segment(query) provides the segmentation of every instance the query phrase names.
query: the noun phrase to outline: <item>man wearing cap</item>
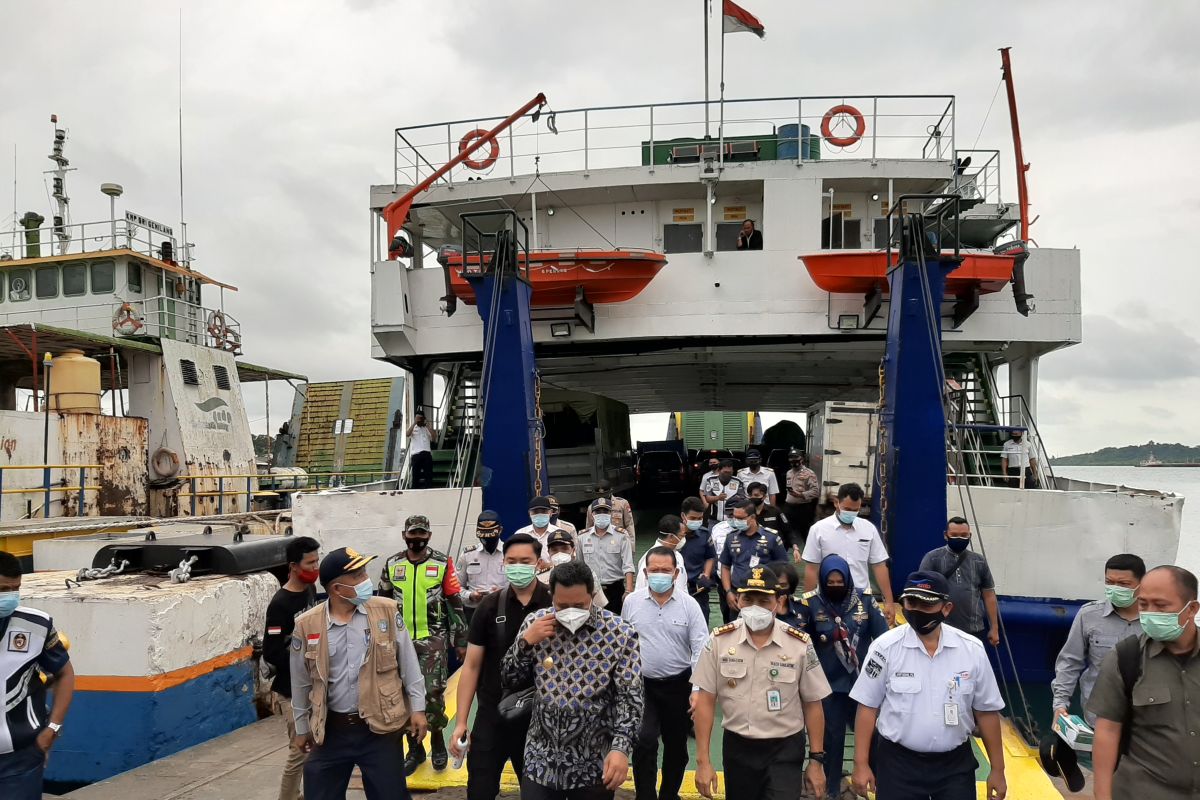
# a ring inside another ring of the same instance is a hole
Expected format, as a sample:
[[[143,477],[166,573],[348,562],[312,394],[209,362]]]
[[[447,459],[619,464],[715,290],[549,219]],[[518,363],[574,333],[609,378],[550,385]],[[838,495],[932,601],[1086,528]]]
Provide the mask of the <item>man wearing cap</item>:
[[[623,530],[630,541],[631,545],[636,546],[635,518],[631,505],[626,499],[613,495],[611,482],[605,478],[597,482],[596,499],[588,507],[586,526],[590,528],[595,527],[595,516],[598,504],[604,504],[607,508],[607,512],[611,517],[613,523],[619,530]]]
[[[607,610],[619,616],[624,597],[633,590],[635,573],[632,541],[625,531],[614,525],[609,501],[602,497],[593,502],[591,510],[595,512],[593,519],[594,526],[586,529],[579,537],[579,550],[583,560],[595,575],[595,581],[602,589],[607,598]]]
[[[976,762],[970,742],[973,730],[979,729],[990,763],[986,797],[1002,800],[1007,792],[999,713],[1004,705],[982,641],[943,622],[952,609],[947,579],[938,572],[920,571],[909,574],[901,598],[907,623],[880,636],[870,646],[865,663],[849,696],[859,704],[856,717],[853,789],[859,796],[875,790],[877,800],[908,800],[912,798],[974,799]]]
[[[805,784],[817,798],[825,795],[823,699],[831,692],[816,653],[805,633],[776,620],[778,578],[769,567],[755,566],[737,591],[739,619],[712,631],[692,674],[697,767],[695,781],[700,794],[711,798],[718,787],[710,752],[716,705],[719,701],[723,715],[723,755],[727,800],[780,800],[797,797]],[[805,764],[805,729],[813,742],[806,769]]]
[[[409,798],[403,767],[402,729],[418,740],[426,734],[425,687],[415,650],[395,601],[373,595],[374,588],[365,568],[375,556],[362,555],[349,548],[339,548],[324,556],[318,574],[329,598],[297,617],[290,647],[292,706],[297,734],[293,746],[308,753],[304,768],[304,796],[310,800],[339,800],[345,796],[353,768],[359,766],[367,799]]]
[[[561,519],[560,514],[561,509],[557,498],[553,495],[548,495],[547,500],[549,501],[551,513],[551,523],[560,529],[565,531],[575,537],[578,532],[576,526],[567,520]]]
[[[529,512],[531,524],[518,529],[515,533],[526,533],[537,539],[544,552],[548,549],[548,536],[554,531],[562,529],[552,521],[552,507],[551,500],[543,495],[531,498],[529,505]]]
[[[537,579],[544,585],[548,586],[552,569],[559,565],[573,561],[578,559],[575,543],[575,537],[563,530],[559,530],[549,534],[547,548],[548,552],[542,556]],[[593,595],[593,607],[603,609],[607,608],[608,600],[600,584],[595,584]]]
[[[733,530],[725,539],[719,558],[721,569],[720,578],[730,609],[737,607],[737,599],[734,595],[734,589],[743,585],[754,567],[787,560],[787,552],[775,531],[759,527],[753,512],[753,505],[747,500],[735,502],[729,523]]]
[[[768,502],[773,505],[777,502],[779,493],[778,480],[774,470],[762,467],[762,457],[760,451],[756,449],[750,449],[746,455],[746,467],[738,471],[736,476],[743,486],[748,487],[754,483],[760,483],[766,485]]]
[[[452,559],[444,553],[429,548],[431,524],[425,515],[412,515],[405,521],[404,537],[407,548],[386,560],[381,577],[381,593],[399,602],[405,625],[410,631],[424,677],[431,749],[430,760],[436,770],[444,769],[449,759],[442,733],[448,725],[444,696],[448,673],[448,644],[452,643],[461,658],[465,655],[467,638],[461,586]],[[405,772],[410,775],[427,758],[422,739],[410,737]]]
[[[493,511],[485,510],[478,516],[476,533],[480,544],[466,547],[460,557],[458,568],[462,578],[463,599],[468,624],[472,618],[474,610],[487,595],[505,586],[504,569],[504,557],[499,547],[502,530],[498,514]]]
[[[809,529],[813,523],[817,501],[820,495],[820,486],[816,473],[805,465],[803,452],[793,446],[788,453],[790,468],[786,475],[786,493],[784,508],[792,531],[791,544],[793,548],[802,548]],[[796,560],[800,560],[798,553]]]

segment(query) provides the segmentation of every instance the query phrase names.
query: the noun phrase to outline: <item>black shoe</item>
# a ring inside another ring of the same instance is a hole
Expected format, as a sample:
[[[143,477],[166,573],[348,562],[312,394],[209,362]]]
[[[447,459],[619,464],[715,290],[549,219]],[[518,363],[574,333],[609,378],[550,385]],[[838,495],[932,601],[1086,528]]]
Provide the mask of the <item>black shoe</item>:
[[[430,737],[431,741],[430,754],[431,764],[435,770],[440,771],[446,768],[448,761],[448,753],[444,742],[443,733],[440,731],[430,731]]]
[[[415,741],[410,738],[408,741],[408,753],[404,763],[405,775],[410,776],[415,772],[418,766],[426,760],[426,752],[423,745],[420,741]]]

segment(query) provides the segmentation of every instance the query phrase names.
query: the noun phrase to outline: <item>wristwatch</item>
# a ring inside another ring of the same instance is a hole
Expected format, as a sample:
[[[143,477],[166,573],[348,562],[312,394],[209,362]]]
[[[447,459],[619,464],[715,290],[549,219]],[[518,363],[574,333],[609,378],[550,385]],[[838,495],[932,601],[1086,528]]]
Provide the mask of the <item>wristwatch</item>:
[[[63,727],[61,723],[49,722],[47,728],[53,732],[56,736],[60,735],[60,732]]]
[[[825,751],[819,752],[810,752],[809,755],[810,760],[824,765],[826,760],[825,755],[826,757]]]

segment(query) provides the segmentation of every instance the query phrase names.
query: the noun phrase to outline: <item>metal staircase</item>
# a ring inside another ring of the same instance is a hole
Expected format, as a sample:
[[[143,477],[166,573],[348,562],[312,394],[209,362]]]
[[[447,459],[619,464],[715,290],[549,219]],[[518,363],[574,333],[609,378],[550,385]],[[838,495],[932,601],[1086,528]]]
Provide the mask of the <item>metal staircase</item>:
[[[998,428],[1002,423],[993,370],[985,354],[960,352],[945,354],[943,361],[952,412],[947,435],[948,463],[957,479],[975,485],[996,485],[1002,475],[1000,450],[1005,436]]]

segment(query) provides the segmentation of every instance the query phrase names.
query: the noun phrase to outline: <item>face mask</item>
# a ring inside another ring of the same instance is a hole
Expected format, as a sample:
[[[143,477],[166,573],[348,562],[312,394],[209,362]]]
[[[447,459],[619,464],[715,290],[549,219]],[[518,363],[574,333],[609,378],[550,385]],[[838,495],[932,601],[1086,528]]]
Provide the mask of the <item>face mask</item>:
[[[686,520],[686,526],[689,531],[697,531],[701,528],[703,524],[703,519],[699,520]]]
[[[0,593],[0,618],[6,618],[11,616],[19,605],[19,591],[13,591]]]
[[[559,514],[557,513],[552,513],[550,517],[550,522],[557,524],[557,523],[559,519]]]
[[[765,502],[765,498],[751,498],[751,500],[755,505],[760,506]]]
[[[838,510],[837,515],[838,521],[844,525],[853,525],[854,521],[858,518],[858,512]]]
[[[319,571],[315,570],[310,571],[304,570],[297,570],[297,576],[300,581],[306,584],[313,584],[319,579]]]
[[[570,562],[573,558],[572,554],[567,552],[559,552],[551,555],[550,562],[552,565],[556,566]]]
[[[364,604],[373,596],[374,590],[373,582],[369,577],[365,581],[353,586],[348,586],[344,584],[339,585],[353,589],[355,593],[355,597],[341,598],[356,606],[360,606]]]
[[[824,590],[824,594],[827,599],[836,604],[840,604],[847,597],[848,591],[847,586],[827,586]]]
[[[771,626],[775,618],[774,614],[768,609],[757,606],[748,606],[741,609],[739,613],[739,618],[743,620],[748,629],[755,632],[762,631]]]
[[[747,463],[750,470],[753,471],[757,471],[761,464],[761,462],[756,460],[749,460]]]
[[[737,531],[744,531],[748,529],[749,523],[747,519],[730,518],[730,524],[733,529]]]
[[[605,529],[609,527],[611,523],[611,514],[595,514],[594,519],[595,527],[601,529]]]
[[[1179,618],[1183,612],[1187,610],[1189,603],[1179,612],[1140,612],[1140,622],[1143,630],[1149,638],[1162,642],[1172,642],[1180,638],[1186,628],[1186,624],[1181,624]]]
[[[797,460],[796,461],[792,461],[791,460],[790,465],[793,469],[797,469],[801,467],[801,462]]]
[[[424,538],[406,538],[405,541],[410,551],[416,553],[420,553],[426,549],[429,540]]]
[[[1120,608],[1130,607],[1135,600],[1135,589],[1121,586],[1109,585],[1104,585],[1106,599],[1115,607]]]
[[[910,626],[919,634],[925,635],[934,632],[937,628],[945,619],[941,612],[930,612],[918,610],[911,610],[905,609],[903,613]]]
[[[647,582],[651,591],[658,594],[663,594],[672,588],[674,584],[674,577],[669,574],[658,573],[648,574]]]
[[[578,608],[568,608],[555,611],[556,620],[572,633],[576,632],[590,616],[590,610]]]
[[[969,544],[969,539],[957,537],[948,537],[946,541],[949,549],[955,553],[960,553],[966,550]]]
[[[719,478],[721,485],[726,485],[731,481],[732,476],[726,475],[720,475]]]
[[[496,551],[498,543],[498,537],[488,536],[490,537],[481,537],[480,541],[483,548],[486,552],[491,553]]]
[[[544,528],[548,526],[550,522],[550,514],[538,513],[540,514],[532,514],[530,518],[532,523],[535,528]]]
[[[506,578],[511,585],[517,588],[524,588],[531,584],[535,578],[536,574],[536,566],[527,564],[507,564],[504,568]]]
[[[681,536],[678,540],[674,547],[675,550],[682,550],[686,543],[686,538]]]

